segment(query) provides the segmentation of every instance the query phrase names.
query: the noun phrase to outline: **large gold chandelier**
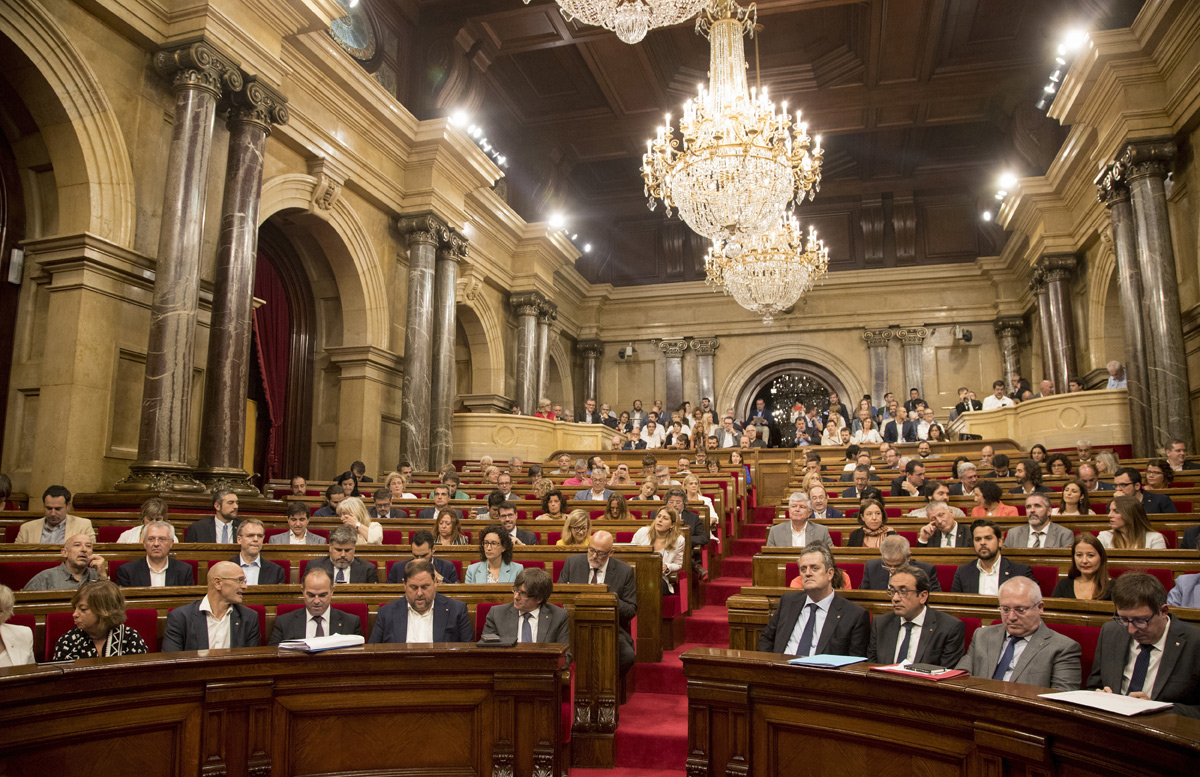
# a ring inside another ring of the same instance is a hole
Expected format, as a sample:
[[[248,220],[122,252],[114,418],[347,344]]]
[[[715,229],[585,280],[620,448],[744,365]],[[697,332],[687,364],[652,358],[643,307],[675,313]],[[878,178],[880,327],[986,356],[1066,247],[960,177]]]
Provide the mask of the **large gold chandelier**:
[[[745,239],[774,229],[791,205],[813,197],[820,185],[822,154],[819,136],[812,140],[798,110],[793,123],[784,102],[779,113],[764,89],[748,89],[743,34],[754,34],[756,7],[741,8],[734,0],[712,0],[697,19],[696,30],[710,40],[710,88],[700,86],[698,96],[685,103],[677,139],[669,114],[643,157],[642,173],[651,210],[661,199],[669,216],[673,207],[690,227],[701,235],[724,242],[726,251],[736,254]]]
[[[677,24],[695,15],[709,0],[557,0],[563,15],[568,21],[576,20],[589,25],[600,26],[615,32],[622,41],[631,44],[641,41],[649,29]],[[525,4],[529,4],[530,0],[524,0]]]
[[[725,241],[715,241],[705,259],[706,283],[732,296],[741,306],[762,316],[764,324],[770,324],[774,315],[790,308],[825,274],[828,266],[828,250],[810,225],[806,238],[794,216],[787,216],[777,223],[775,229],[763,235],[748,237],[735,255],[729,255]]]

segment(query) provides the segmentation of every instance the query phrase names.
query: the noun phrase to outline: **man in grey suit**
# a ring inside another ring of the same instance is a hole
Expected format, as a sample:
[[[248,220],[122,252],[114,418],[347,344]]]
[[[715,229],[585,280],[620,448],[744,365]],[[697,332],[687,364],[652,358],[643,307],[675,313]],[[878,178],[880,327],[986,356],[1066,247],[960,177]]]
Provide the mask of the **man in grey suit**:
[[[308,563],[305,570],[317,568],[328,572],[335,584],[342,583],[360,584],[378,582],[378,569],[375,563],[355,558],[356,543],[358,536],[354,528],[343,524],[331,530],[328,547],[329,557],[314,560]]]
[[[302,585],[303,608],[276,617],[268,644],[275,647],[284,641],[340,634],[344,635],[361,634],[361,622],[357,616],[331,608],[333,584],[328,572],[323,569],[309,566],[306,571]]]
[[[1008,548],[1071,548],[1074,541],[1074,534],[1070,529],[1050,521],[1050,499],[1042,492],[1030,494],[1026,497],[1026,514],[1028,523],[1009,530],[1005,536],[1003,545]]]
[[[268,544],[294,545],[313,544],[326,544],[326,539],[308,531],[309,517],[308,508],[303,502],[289,502],[287,512],[288,532],[273,535],[268,539]]]
[[[1041,621],[1044,610],[1040,589],[1035,581],[1022,577],[1013,577],[999,588],[999,607],[1002,623],[984,627],[975,633],[968,650],[955,668],[969,671],[972,676],[1064,690],[1079,690],[1081,677],[1081,646],[1073,640],[1052,630]]]
[[[832,540],[828,530],[823,526],[809,520],[811,513],[809,496],[801,491],[790,494],[788,506],[789,521],[775,525],[769,530],[766,543],[766,547],[804,547],[814,543],[818,543],[832,547]]]
[[[571,633],[568,613],[563,608],[547,602],[554,589],[551,576],[542,568],[530,567],[517,575],[513,585],[513,603],[493,606],[487,613],[483,635],[495,634],[505,641],[570,644]],[[571,661],[569,649],[567,663]]]
[[[620,627],[618,634],[618,652],[621,671],[625,672],[634,664],[635,650],[631,634],[631,621],[637,614],[637,597],[634,571],[627,563],[612,557],[614,538],[608,531],[600,530],[595,532],[590,540],[586,554],[574,555],[565,560],[557,582],[561,584],[602,584],[617,595]]]
[[[887,590],[891,576],[904,566],[914,567],[922,571],[929,582],[929,591],[942,592],[935,567],[931,564],[911,558],[911,550],[908,540],[897,533],[884,537],[880,545],[880,558],[871,560],[866,563],[860,590]]]
[[[866,610],[834,593],[833,582],[836,569],[832,553],[827,544],[815,543],[804,547],[799,558],[799,574],[804,591],[783,594],[778,608],[759,635],[757,646],[758,651],[804,656],[824,653],[867,657],[871,619]]]
[[[1139,572],[1128,572],[1118,577],[1111,588],[1116,613],[1114,621],[1102,625],[1087,688],[1145,699],[1174,703],[1174,713],[1200,719],[1200,628],[1170,616],[1164,587],[1154,576]]]
[[[162,648],[163,652],[261,646],[257,613],[241,604],[247,584],[241,568],[232,562],[222,561],[208,569],[208,594],[202,599],[174,609],[168,614]],[[220,634],[220,644],[210,644],[210,633]]]
[[[964,653],[965,625],[960,619],[937,611],[927,605],[931,580],[921,569],[903,565],[891,575],[887,589],[894,612],[875,617],[872,621],[867,657],[870,661],[884,663],[924,663],[950,668],[955,666]]]

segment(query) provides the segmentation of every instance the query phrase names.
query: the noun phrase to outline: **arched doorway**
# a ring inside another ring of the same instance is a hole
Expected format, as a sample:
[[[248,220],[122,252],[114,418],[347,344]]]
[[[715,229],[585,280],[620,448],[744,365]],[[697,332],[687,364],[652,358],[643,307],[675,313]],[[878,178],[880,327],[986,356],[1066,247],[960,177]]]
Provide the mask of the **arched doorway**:
[[[786,429],[791,425],[790,413],[797,400],[802,403],[815,402],[822,410],[828,407],[830,393],[836,393],[843,402],[849,399],[845,386],[839,378],[823,366],[807,360],[795,359],[773,363],[761,369],[746,382],[738,395],[734,406],[737,416],[743,419],[749,416],[758,399],[762,398],[774,417],[778,429]]]

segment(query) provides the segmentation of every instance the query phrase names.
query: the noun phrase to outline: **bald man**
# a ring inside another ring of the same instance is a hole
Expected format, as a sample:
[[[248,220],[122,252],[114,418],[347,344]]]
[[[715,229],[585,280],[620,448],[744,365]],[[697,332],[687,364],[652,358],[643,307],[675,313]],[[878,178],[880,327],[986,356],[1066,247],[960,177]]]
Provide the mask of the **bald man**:
[[[237,564],[223,560],[209,568],[207,579],[207,595],[202,599],[177,608],[169,613],[162,648],[164,652],[261,646],[257,613],[241,604],[247,585],[245,574]]]
[[[67,536],[60,554],[64,560],[59,566],[41,572],[34,576],[23,589],[28,591],[65,590],[76,589],[83,583],[97,580],[108,579],[107,570],[107,562],[100,556],[93,553],[93,538],[84,533]]]
[[[593,534],[586,553],[571,556],[565,561],[558,580],[558,584],[602,584],[617,595],[621,629],[618,635],[619,662],[622,673],[634,664],[635,650],[630,630],[630,624],[637,611],[637,598],[634,571],[627,563],[613,557],[614,535],[601,529]]]

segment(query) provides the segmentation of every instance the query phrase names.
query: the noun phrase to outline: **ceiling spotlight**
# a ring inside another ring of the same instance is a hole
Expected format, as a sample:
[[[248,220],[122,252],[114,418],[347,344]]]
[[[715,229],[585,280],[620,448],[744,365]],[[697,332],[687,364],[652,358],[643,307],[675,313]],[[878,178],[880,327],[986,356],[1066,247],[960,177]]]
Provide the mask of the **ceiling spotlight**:
[[[1060,44],[1057,48],[1056,52],[1059,57],[1066,56],[1067,52],[1066,46]]]
[[[583,251],[586,253],[590,253],[592,249],[592,245],[590,243],[586,243],[583,247]]]
[[[995,198],[996,200],[1001,201],[1007,196],[1005,192],[1001,191],[996,193]]]
[[[571,240],[574,241],[578,239],[578,235],[577,233],[571,235]]]
[[[566,219],[564,215],[560,213],[552,213],[549,218],[549,225],[555,229],[560,229],[566,226]]]
[[[983,221],[987,222],[991,221],[993,217],[991,211],[985,211],[981,214]]]
[[[349,0],[348,4],[351,9],[355,8],[359,5],[359,0]]]
[[[1061,66],[1065,66],[1067,63],[1065,59],[1061,56],[1057,56],[1059,57],[1056,57],[1056,63]]]
[[[1045,98],[1039,100],[1035,107],[1039,110],[1045,110],[1047,106],[1047,102]]]
[[[1088,37],[1087,32],[1081,29],[1075,29],[1068,31],[1064,39],[1064,44],[1068,50],[1074,51],[1080,49],[1084,44]]]
[[[1006,171],[1001,173],[998,179],[998,183],[1001,189],[1007,190],[1013,187],[1017,184],[1018,180],[1016,175],[1010,171]]]
[[[1061,74],[1060,70],[1056,69],[1050,76],[1050,81],[1057,83],[1060,81]]]
[[[455,126],[461,126],[467,124],[469,120],[469,118],[466,112],[462,110],[458,110],[451,114],[449,118],[450,123]]]
[[[1044,91],[1049,94],[1053,94],[1056,90],[1054,84],[1049,84],[1044,87]]]

